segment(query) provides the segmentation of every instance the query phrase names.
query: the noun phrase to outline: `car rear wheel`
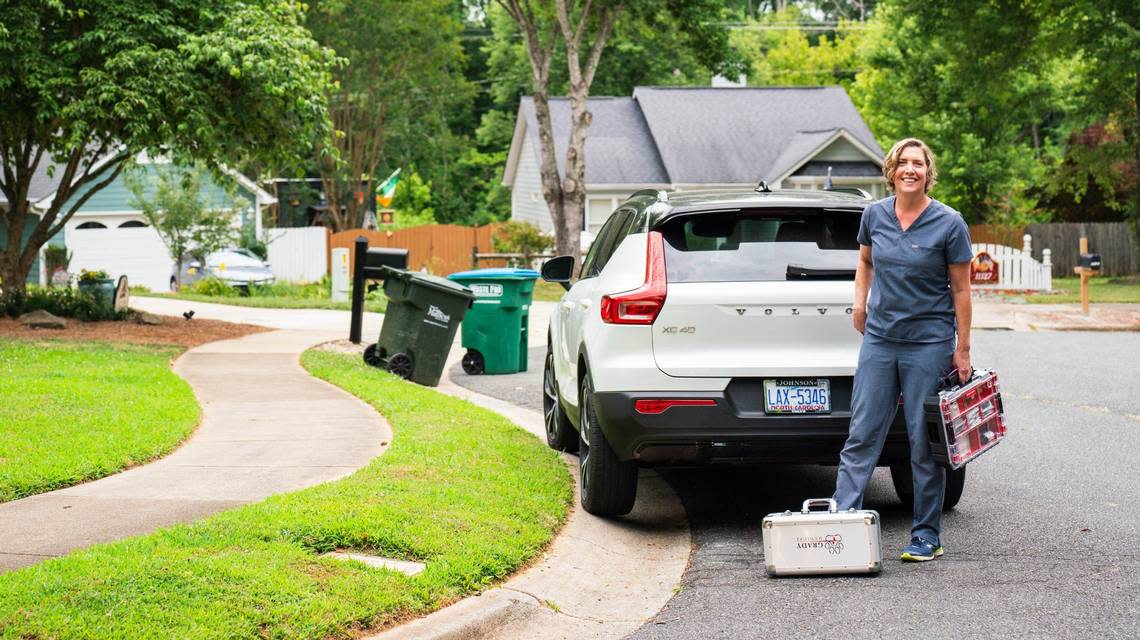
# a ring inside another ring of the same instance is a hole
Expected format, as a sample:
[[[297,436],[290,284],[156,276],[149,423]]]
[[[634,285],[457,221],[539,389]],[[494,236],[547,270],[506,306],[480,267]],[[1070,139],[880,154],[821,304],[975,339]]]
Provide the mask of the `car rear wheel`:
[[[909,460],[901,463],[892,463],[890,467],[892,480],[896,493],[903,505],[913,507],[914,500],[913,489],[913,477]],[[955,470],[947,470],[946,486],[944,496],[943,511],[953,510],[960,500],[964,491],[965,475],[965,466]]]
[[[543,399],[545,426],[548,445],[553,449],[573,453],[578,452],[579,437],[571,422],[562,409],[554,369],[553,353],[548,345],[548,351],[545,362],[543,384]]]
[[[592,384],[587,373],[582,378],[580,392],[579,448],[580,468],[580,498],[583,508],[589,513],[600,516],[624,515],[632,509],[636,497],[637,479],[636,462],[619,460],[606,439],[600,425],[594,408]]]

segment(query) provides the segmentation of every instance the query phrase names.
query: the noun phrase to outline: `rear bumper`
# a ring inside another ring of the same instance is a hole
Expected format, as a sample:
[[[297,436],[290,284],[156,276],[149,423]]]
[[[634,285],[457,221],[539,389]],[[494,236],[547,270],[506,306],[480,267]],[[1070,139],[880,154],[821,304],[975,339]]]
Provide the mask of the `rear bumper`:
[[[650,465],[769,462],[836,464],[849,431],[851,379],[832,378],[832,412],[825,415],[768,415],[763,410],[762,379],[734,379],[723,392],[595,392],[594,407],[603,432],[619,458]],[[635,399],[678,398],[713,399],[717,405],[695,407],[677,406],[655,415],[640,414],[634,410]],[[904,419],[900,410],[895,416],[880,463],[885,465],[887,460],[910,458]]]

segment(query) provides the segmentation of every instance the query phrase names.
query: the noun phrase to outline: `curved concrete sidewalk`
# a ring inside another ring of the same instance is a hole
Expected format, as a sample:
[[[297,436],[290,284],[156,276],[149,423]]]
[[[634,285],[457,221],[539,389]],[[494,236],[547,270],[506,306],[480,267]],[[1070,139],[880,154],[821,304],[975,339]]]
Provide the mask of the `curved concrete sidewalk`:
[[[189,382],[202,408],[201,424],[189,440],[173,453],[155,462],[96,481],[0,505],[0,571],[13,570],[78,548],[148,532],[175,523],[187,522],[232,507],[346,476],[378,456],[392,439],[389,425],[374,409],[348,393],[309,375],[299,364],[299,354],[311,345],[342,337],[337,334],[307,331],[274,331],[203,345],[186,352],[174,363],[174,371]]]

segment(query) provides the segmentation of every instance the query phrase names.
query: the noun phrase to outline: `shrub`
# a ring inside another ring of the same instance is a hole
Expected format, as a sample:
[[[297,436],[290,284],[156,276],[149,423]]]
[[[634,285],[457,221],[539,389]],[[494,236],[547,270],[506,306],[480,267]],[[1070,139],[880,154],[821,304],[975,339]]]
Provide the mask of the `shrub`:
[[[207,277],[191,285],[191,292],[200,295],[222,297],[234,297],[239,295],[239,292],[233,287],[221,279],[214,277]]]
[[[94,296],[68,288],[52,288],[30,287],[24,304],[23,312],[30,312],[38,310],[44,310],[57,316],[77,319],[82,321],[121,320],[126,317],[126,312],[117,312],[98,303]],[[10,308],[4,311],[13,316],[20,314],[19,310]]]
[[[514,221],[509,221],[504,223],[494,231],[492,239],[495,252],[502,253],[516,253],[530,255],[542,254],[554,247],[554,237],[545,234],[536,226],[530,223]],[[523,259],[510,259],[511,266],[520,266],[529,267],[529,260]]]

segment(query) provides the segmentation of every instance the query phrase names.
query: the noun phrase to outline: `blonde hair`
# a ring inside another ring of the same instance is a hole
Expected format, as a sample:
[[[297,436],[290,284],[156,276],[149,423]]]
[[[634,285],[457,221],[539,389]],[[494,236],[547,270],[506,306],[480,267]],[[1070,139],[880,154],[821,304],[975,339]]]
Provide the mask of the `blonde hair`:
[[[924,142],[917,138],[906,138],[896,143],[885,157],[883,167],[883,174],[887,182],[886,187],[889,192],[894,193],[894,186],[893,182],[901,154],[906,148],[917,147],[921,149],[924,155],[927,166],[924,191],[928,193],[937,184],[937,172],[934,154]]]

